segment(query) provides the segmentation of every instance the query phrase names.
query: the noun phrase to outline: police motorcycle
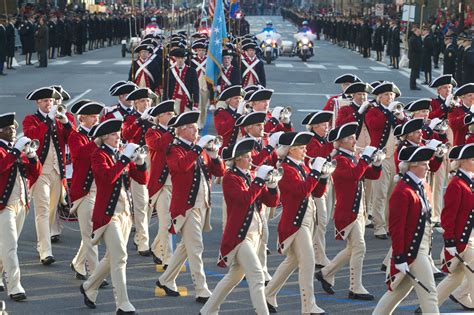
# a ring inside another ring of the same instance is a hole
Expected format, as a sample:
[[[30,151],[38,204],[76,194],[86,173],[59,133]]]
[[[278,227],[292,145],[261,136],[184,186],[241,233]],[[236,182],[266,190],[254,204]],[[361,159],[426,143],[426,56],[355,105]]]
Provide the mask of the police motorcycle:
[[[256,35],[257,39],[260,43],[260,47],[262,51],[262,57],[266,62],[267,64],[271,64],[272,60],[276,60],[280,54],[281,39],[281,35],[273,31],[268,31],[266,30],[261,33]]]
[[[294,49],[294,55],[298,56],[303,62],[305,62],[314,55],[314,40],[316,39],[316,35],[315,35],[309,30],[303,32],[299,32],[294,35],[294,40],[295,38],[296,45]]]

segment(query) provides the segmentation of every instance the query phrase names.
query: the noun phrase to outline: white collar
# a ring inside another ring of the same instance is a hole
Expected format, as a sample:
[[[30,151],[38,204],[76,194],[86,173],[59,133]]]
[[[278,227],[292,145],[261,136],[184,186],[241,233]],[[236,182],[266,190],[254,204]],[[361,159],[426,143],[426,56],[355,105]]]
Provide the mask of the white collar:
[[[459,168],[459,171],[466,175],[468,178],[473,179],[474,174],[471,172],[469,172],[463,169],[464,168]]]
[[[353,156],[355,155],[354,152],[348,150],[343,148],[339,148],[337,149],[349,155]]]
[[[408,142],[412,145],[415,146],[419,146],[419,145],[409,140],[405,140]]]
[[[361,104],[356,103],[353,99],[352,102],[352,103],[358,107],[362,106],[361,105]]]
[[[132,110],[133,112],[133,106],[128,107],[123,104],[119,101],[119,105],[126,111],[128,111],[129,108],[131,112]]]
[[[2,142],[6,144],[6,145],[10,147],[11,146],[13,146],[13,144],[2,139],[0,139],[0,142]]]
[[[84,126],[85,125],[80,125],[81,128],[88,132],[91,130],[91,129]]]
[[[168,130],[169,127],[164,125],[160,123],[159,122],[159,127],[160,125],[163,129]]]
[[[192,142],[184,139],[185,138],[179,137],[178,138],[179,140],[190,146],[192,146]]]
[[[115,153],[118,151],[118,148],[115,148],[105,143],[103,143]]]
[[[293,162],[298,165],[302,165],[303,163],[303,161],[299,161],[289,156],[286,157]]]
[[[412,172],[410,171],[407,172],[408,176],[410,176],[415,182],[415,183],[419,185],[423,183],[423,180],[421,179]]]
[[[38,108],[39,113],[40,113],[46,118],[48,115],[49,114],[42,111],[42,110]]]
[[[238,167],[236,167],[237,169],[245,175],[250,175],[250,172],[247,170],[242,169]]]

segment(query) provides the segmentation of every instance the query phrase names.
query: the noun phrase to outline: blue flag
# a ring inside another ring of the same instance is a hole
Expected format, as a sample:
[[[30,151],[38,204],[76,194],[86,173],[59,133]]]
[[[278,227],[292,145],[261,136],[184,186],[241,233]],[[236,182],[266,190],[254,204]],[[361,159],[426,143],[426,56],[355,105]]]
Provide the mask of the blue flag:
[[[240,0],[230,0],[230,11],[229,16],[231,19],[235,19],[236,18],[236,14],[239,9],[240,4]]]
[[[217,80],[221,71],[222,57],[222,48],[225,40],[227,40],[226,20],[222,0],[216,0],[216,5],[212,24],[211,33],[208,50],[208,56],[206,64],[206,80],[214,85],[217,85]]]

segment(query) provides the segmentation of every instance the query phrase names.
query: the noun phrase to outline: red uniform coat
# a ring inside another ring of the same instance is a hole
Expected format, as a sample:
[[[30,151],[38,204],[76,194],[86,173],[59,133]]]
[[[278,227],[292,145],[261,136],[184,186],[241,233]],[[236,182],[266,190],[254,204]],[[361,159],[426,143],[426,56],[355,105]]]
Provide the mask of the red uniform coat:
[[[287,132],[292,132],[295,130],[294,129],[291,123],[285,124],[281,123],[278,119],[272,116],[270,112],[267,112],[266,121],[264,125],[265,139],[270,134],[275,133],[280,131]]]
[[[364,114],[360,114],[358,113],[359,107],[355,104],[352,102],[349,106],[345,106],[340,108],[337,114],[335,123],[336,127],[348,123],[352,122],[356,122],[360,125],[359,126],[356,133],[357,138],[358,138],[362,129],[362,127],[364,123],[365,113]]]
[[[70,190],[71,203],[83,197],[88,194],[94,179],[91,166],[91,159],[92,155],[97,148],[97,146],[88,135],[87,131],[79,127],[79,131],[73,131],[69,137],[69,146],[73,167],[73,173]]]
[[[441,225],[444,230],[444,235],[445,247],[456,247],[458,252],[461,253],[465,250],[467,244],[472,230],[474,226],[474,181],[464,173],[459,170],[451,180],[446,189],[444,197],[444,207],[441,213]],[[448,273],[450,265],[450,261],[453,257],[446,251],[444,251],[445,259],[443,262],[443,270]]]
[[[406,262],[410,264],[415,260],[424,234],[426,220],[430,220],[431,216],[431,210],[422,213],[422,203],[421,199],[423,195],[429,207],[428,195],[422,193],[420,188],[409,175],[405,174],[396,185],[389,200],[389,231],[391,236],[393,255],[391,261],[390,274],[387,280],[388,288],[392,289],[391,285],[396,279],[396,275],[400,272],[395,268],[395,264],[400,264]],[[424,190],[429,191],[429,186],[425,183]]]
[[[269,207],[276,207],[279,202],[279,194],[278,189],[267,189],[264,180],[255,177],[252,183],[250,177],[246,177],[239,169],[235,167],[226,171],[222,183],[222,188],[227,207],[227,219],[226,224],[222,238],[218,262],[218,266],[223,267],[229,266],[232,262],[233,255],[231,253],[246,237],[249,228],[253,219],[254,211],[258,211],[263,215],[261,207],[262,203]]]
[[[313,136],[310,141],[307,145],[306,148],[307,150],[306,155],[312,158],[321,157],[328,159],[330,155],[334,148],[332,143],[327,141],[327,139],[319,136],[319,135],[313,132]],[[309,165],[309,158],[305,158],[305,161],[306,165]]]
[[[111,110],[105,114],[101,115],[100,122],[102,122],[109,119],[122,119],[126,121],[134,116],[133,120],[134,119],[140,116],[136,110],[132,107],[130,112],[127,112],[120,104],[116,104],[111,106],[112,110],[108,109]]]
[[[176,144],[170,147],[166,157],[167,164],[170,170],[173,189],[172,190],[172,197],[170,205],[170,211],[172,220],[172,224],[170,228],[171,233],[176,234],[181,228],[185,221],[186,216],[186,212],[194,206],[199,189],[195,189],[194,185],[199,185],[201,173],[199,163],[202,167],[203,171],[210,188],[211,179],[211,175],[218,177],[224,176],[225,167],[223,162],[220,158],[215,159],[211,159],[206,152],[203,152],[202,148],[196,145],[192,147],[178,139]],[[211,193],[209,188],[209,194]]]
[[[65,180],[65,166],[66,162],[65,149],[65,145],[68,141],[68,137],[73,129],[71,123],[64,124],[60,123],[58,119],[55,119],[53,124],[48,123],[49,118],[44,117],[38,110],[35,114],[26,116],[23,121],[23,131],[25,136],[31,139],[37,139],[40,143],[37,154],[42,165],[45,162],[49,148],[49,145],[54,145],[56,153],[58,156],[59,167],[61,178]],[[50,143],[51,137],[52,136],[53,143]]]
[[[466,144],[474,143],[474,133],[468,133],[466,137]]]
[[[460,145],[465,144],[466,139],[466,135],[468,131],[468,126],[464,124],[464,118],[467,113],[469,113],[469,108],[463,105],[454,108],[448,115],[448,119],[449,125],[453,132],[453,145],[456,146]]]
[[[278,250],[281,254],[289,247],[293,238],[289,238],[299,230],[303,221],[308,205],[310,194],[319,199],[325,193],[326,187],[327,179],[319,179],[319,174],[314,170],[310,170],[304,164],[298,165],[287,157],[281,165],[284,171],[283,176],[279,183],[279,187],[281,192],[281,200],[283,208],[281,219],[278,226]]]
[[[137,144],[141,146],[145,145],[145,134],[154,124],[147,120],[143,120],[137,115],[131,115],[126,118],[122,128],[122,138],[128,143],[133,143]]]
[[[169,169],[166,160],[166,152],[170,144],[174,138],[173,134],[159,125],[155,125],[147,131],[145,136],[146,144],[148,145],[150,153],[150,179],[148,183],[148,189],[150,197],[156,194],[164,185],[169,175]]]
[[[332,176],[334,185],[334,189],[336,193],[336,203],[334,211],[334,218],[336,239],[343,240],[347,236],[345,228],[355,221],[359,213],[360,201],[362,197],[362,188],[364,178],[375,180],[379,178],[381,174],[381,167],[369,166],[370,159],[363,155],[358,162],[354,157],[338,149],[338,153],[334,158],[337,162],[337,166]]]
[[[0,194],[0,210],[3,210],[7,205],[14,187],[17,174],[20,171],[21,176],[27,180],[26,186],[29,188],[35,183],[42,170],[42,166],[37,157],[30,159],[23,153],[16,149],[8,147],[6,144],[0,141],[0,190],[3,194]]]
[[[387,108],[382,105],[377,105],[379,106],[369,108],[365,116],[365,121],[371,140],[370,145],[379,148],[385,147],[389,137],[392,132],[394,127],[401,122],[393,116],[393,115]]]
[[[224,109],[220,108],[215,111],[214,118],[214,122],[217,134],[223,138],[223,144],[220,149],[219,154],[220,154],[223,148],[228,146],[236,142],[238,135],[239,127],[235,127],[235,122],[241,115],[232,109],[228,107]]]
[[[107,145],[103,145],[96,149],[92,156],[92,169],[97,188],[96,199],[93,211],[92,222],[93,220],[93,232],[108,224],[114,214],[115,208],[119,198],[121,189],[124,185],[128,190],[130,183],[130,176],[138,183],[142,185],[146,185],[148,180],[148,174],[146,164],[138,166],[123,155],[117,160],[113,151]]]
[[[334,107],[336,99],[342,95],[343,94],[339,94],[337,95],[331,96],[327,101],[324,107],[323,106],[323,110],[332,111],[334,111]]]
[[[263,164],[268,165],[275,166],[278,160],[277,154],[272,146],[268,145],[268,140],[264,138],[261,140],[261,144],[256,138],[256,143],[253,150],[251,151],[252,163],[254,165],[259,166]],[[252,167],[253,171],[256,167]]]
[[[438,94],[438,97],[431,100],[431,110],[429,114],[429,119],[431,119],[438,118],[443,120],[448,118],[449,109],[445,104],[445,100],[443,100]]]
[[[405,140],[406,141],[401,141],[397,147],[393,159],[394,157],[394,161],[396,168],[397,175],[399,172],[399,164],[400,162],[398,158],[399,150],[400,152],[401,148],[406,147],[413,146],[410,142]],[[442,158],[434,156],[430,159],[429,164],[430,170],[433,174],[434,173],[439,170],[443,162],[443,158]],[[423,143],[421,143],[420,146],[423,146]]]

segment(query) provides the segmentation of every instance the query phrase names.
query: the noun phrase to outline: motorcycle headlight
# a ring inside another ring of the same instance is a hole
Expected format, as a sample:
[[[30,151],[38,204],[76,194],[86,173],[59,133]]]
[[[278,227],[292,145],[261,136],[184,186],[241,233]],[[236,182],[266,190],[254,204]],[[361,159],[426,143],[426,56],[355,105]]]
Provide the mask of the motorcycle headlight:
[[[267,39],[266,38],[265,43],[270,45],[272,41],[271,39]]]
[[[309,43],[309,47],[312,47],[313,46],[312,43]]]
[[[301,47],[302,45],[301,41],[300,43],[299,41],[298,46]]]
[[[303,44],[307,45],[309,42],[310,41],[306,38],[303,38],[302,41]]]

